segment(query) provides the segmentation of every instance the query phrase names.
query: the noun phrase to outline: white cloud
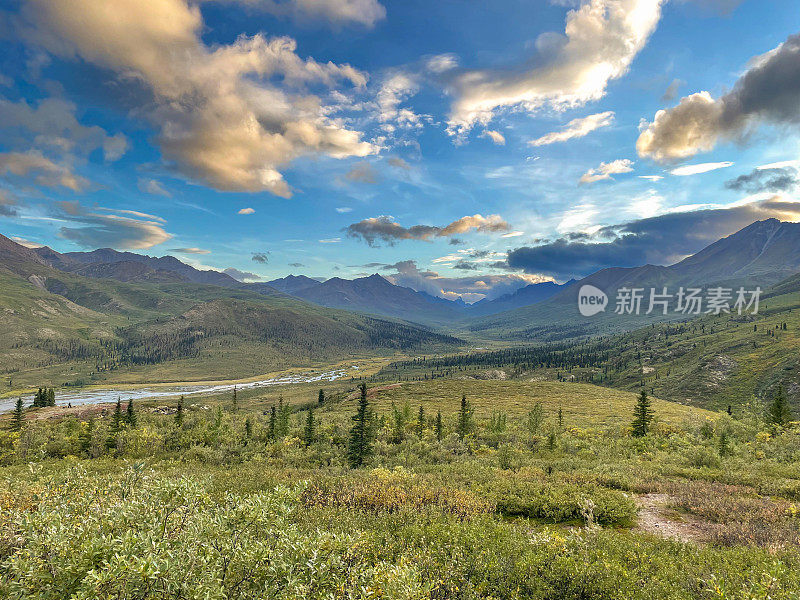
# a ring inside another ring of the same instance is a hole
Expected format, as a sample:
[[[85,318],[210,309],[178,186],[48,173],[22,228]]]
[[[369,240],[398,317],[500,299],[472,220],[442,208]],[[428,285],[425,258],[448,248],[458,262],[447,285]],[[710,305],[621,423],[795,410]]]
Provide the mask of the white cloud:
[[[348,213],[352,211],[353,209],[350,207],[338,207],[334,210],[339,213]]]
[[[428,71],[438,74],[454,69],[458,66],[458,59],[453,53],[446,53],[429,57],[425,62],[425,65]]]
[[[188,247],[186,248],[177,248],[171,249],[168,251],[183,254],[206,255],[212,252],[209,250],[193,247]]]
[[[143,218],[132,215],[145,214],[134,211],[115,210],[113,214],[103,214],[89,211],[77,202],[69,201],[59,201],[54,204],[59,211],[57,215],[61,220],[73,223],[60,228],[59,235],[84,247],[91,248],[107,247],[129,249],[146,249],[172,239],[172,235],[163,229],[164,219],[147,215]],[[108,213],[111,209],[105,209]]]
[[[567,124],[561,131],[549,133],[537,139],[527,142],[532,146],[539,146],[546,145],[558,142],[563,142],[571,139],[584,137],[594,130],[611,125],[613,123],[615,114],[613,111],[607,111],[590,115],[586,117],[574,119]]]
[[[14,152],[0,153],[0,174],[10,173],[17,176],[24,177],[33,174],[37,183],[47,187],[64,187],[78,193],[89,187],[90,183],[87,179],[73,172],[70,166],[56,163],[35,149],[27,152]]]
[[[496,145],[505,145],[506,140],[503,134],[497,131],[493,130],[487,130],[483,132],[485,136],[490,138]]]
[[[513,231],[504,234],[499,237],[504,238],[509,238],[518,237],[524,235],[525,231]]]
[[[670,173],[677,176],[687,176],[704,173],[732,166],[733,162],[726,161],[724,162],[716,162],[687,165],[671,170]]]
[[[665,178],[661,175],[640,175],[639,178],[648,180],[652,182],[657,182]]]
[[[243,215],[247,215],[254,214],[255,210],[252,208],[247,207],[249,208],[243,208],[239,210],[237,214]]]
[[[320,239],[319,242],[324,244],[339,243],[341,240],[341,238],[336,238]]]
[[[784,161],[780,161],[758,166],[755,168],[758,170],[765,170],[778,169],[789,168],[800,169],[800,160],[788,160]]]
[[[151,90],[156,104],[146,115],[159,130],[158,141],[164,154],[184,175],[220,190],[257,192],[265,190],[286,198],[292,193],[279,170],[299,156],[320,154],[338,158],[376,153],[377,148],[361,139],[360,132],[349,130],[327,117],[318,97],[303,91],[311,83],[331,87],[342,81],[363,88],[367,76],[347,64],[321,63],[297,55],[295,41],[286,37],[242,36],[229,45],[206,47],[200,36],[204,26],[199,8],[185,0],[133,0],[62,2],[32,0],[23,8],[26,19],[34,25],[27,35],[50,51],[66,58],[78,57],[115,72],[120,79],[137,79]]]
[[[512,68],[475,70],[461,73],[450,82],[450,91],[455,97],[450,113],[449,130],[453,133],[462,133],[477,123],[487,124],[499,108],[517,106],[530,111],[548,105],[558,110],[582,105],[604,96],[608,82],[626,73],[633,59],[644,46],[659,21],[663,0],[589,0],[567,14],[564,34],[548,33],[538,37],[536,44],[541,59],[530,68],[531,60]]]
[[[138,181],[138,189],[143,192],[154,195],[159,195],[167,197],[172,197],[171,193],[163,187],[163,185],[158,181],[154,179],[146,179],[140,178]]]
[[[591,183],[602,180],[611,179],[614,174],[628,173],[633,171],[633,162],[628,159],[620,159],[607,163],[603,162],[596,168],[589,169],[580,179],[580,183]]]
[[[222,2],[238,2],[267,11],[280,16],[290,16],[300,20],[313,19],[327,20],[335,24],[352,22],[371,27],[377,22],[385,18],[387,10],[376,0],[216,0]]]

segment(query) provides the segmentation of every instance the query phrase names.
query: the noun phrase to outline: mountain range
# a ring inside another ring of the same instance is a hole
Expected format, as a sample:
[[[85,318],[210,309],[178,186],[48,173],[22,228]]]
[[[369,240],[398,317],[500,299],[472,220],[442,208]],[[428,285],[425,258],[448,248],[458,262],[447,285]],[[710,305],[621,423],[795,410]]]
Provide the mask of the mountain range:
[[[254,353],[270,365],[291,364],[339,354],[417,348],[454,348],[468,339],[507,342],[540,342],[631,330],[655,320],[677,319],[681,316],[631,318],[607,310],[590,319],[579,316],[576,305],[578,290],[587,283],[607,292],[612,303],[615,290],[624,287],[675,289],[679,286],[762,286],[766,297],[796,290],[800,271],[800,224],[771,219],[756,222],[673,265],[602,269],[578,281],[533,283],[505,296],[468,305],[396,285],[377,274],[350,280],[336,277],[322,281],[299,274],[261,283],[244,283],[218,271],[197,269],[171,256],[155,257],[109,249],[61,253],[46,247],[30,249],[0,235],[0,311],[5,327],[0,333],[0,366],[21,363],[30,368],[46,369],[67,357],[92,360],[99,369],[123,363],[154,364],[166,361],[219,355],[251,361]]]

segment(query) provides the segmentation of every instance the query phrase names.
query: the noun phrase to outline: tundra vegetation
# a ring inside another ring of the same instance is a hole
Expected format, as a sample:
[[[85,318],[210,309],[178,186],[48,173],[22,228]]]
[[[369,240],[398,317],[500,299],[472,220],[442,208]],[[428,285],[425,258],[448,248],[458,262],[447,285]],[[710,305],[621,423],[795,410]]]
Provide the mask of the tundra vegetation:
[[[27,407],[4,417],[0,435],[0,596],[11,598],[531,598],[543,599],[796,598],[800,592],[800,434],[785,406],[785,392],[717,413],[622,390],[571,382],[438,379],[411,383],[333,382],[322,392],[308,384],[276,390],[237,390],[212,397],[174,399],[90,407]]]

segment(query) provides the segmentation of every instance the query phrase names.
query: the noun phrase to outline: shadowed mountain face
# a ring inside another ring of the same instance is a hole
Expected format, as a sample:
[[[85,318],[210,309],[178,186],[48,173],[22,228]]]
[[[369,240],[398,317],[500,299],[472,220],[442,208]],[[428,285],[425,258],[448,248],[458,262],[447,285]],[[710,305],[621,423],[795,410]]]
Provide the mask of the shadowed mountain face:
[[[309,287],[295,290],[292,294],[308,301],[324,306],[391,316],[411,321],[430,323],[443,323],[455,321],[464,315],[462,305],[442,299],[434,299],[427,294],[415,291],[409,288],[394,285],[379,275],[375,274],[370,276],[351,280],[332,278],[322,283],[317,282]]]
[[[36,249],[37,254],[53,267],[62,271],[79,273],[86,276],[114,279],[121,281],[144,281],[162,282],[171,279],[175,281],[188,281],[196,283],[216,285],[224,287],[241,288],[245,285],[226,274],[212,270],[203,271],[190,266],[171,256],[154,257],[128,252],[121,252],[107,248],[86,252],[78,252],[58,253],[47,247]],[[131,263],[138,263],[147,268],[134,268]]]
[[[548,300],[534,305],[484,317],[470,323],[470,329],[488,334],[528,339],[541,335],[545,329],[560,331],[561,338],[637,328],[648,321],[613,315],[613,304],[616,291],[622,288],[655,288],[660,291],[665,287],[674,294],[682,285],[705,288],[713,285],[731,287],[743,286],[749,290],[758,286],[765,289],[800,272],[800,223],[782,222],[775,218],[756,222],[671,266],[646,265],[632,268],[606,268],[586,277],[561,291]],[[576,308],[578,293],[583,285],[592,285],[607,293],[612,304],[611,308],[589,320],[581,317]]]
[[[321,282],[306,276],[300,275],[289,275],[282,278],[266,282],[271,287],[287,294],[294,295],[304,289],[321,285]]]

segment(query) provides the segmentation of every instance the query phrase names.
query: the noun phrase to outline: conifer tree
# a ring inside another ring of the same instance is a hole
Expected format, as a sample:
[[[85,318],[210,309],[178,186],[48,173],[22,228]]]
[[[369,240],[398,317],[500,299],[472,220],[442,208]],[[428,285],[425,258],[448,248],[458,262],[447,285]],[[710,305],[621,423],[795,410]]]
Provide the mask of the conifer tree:
[[[175,415],[175,423],[178,428],[180,428],[183,426],[184,418],[184,396],[182,395],[179,399],[177,406],[177,409]]]
[[[81,452],[89,456],[90,456],[93,438],[94,428],[94,421],[90,416],[85,428],[82,429],[79,435],[79,443]]]
[[[233,389],[232,406],[232,411],[235,412],[238,410],[238,401],[237,388],[235,385]]]
[[[422,437],[425,427],[425,418],[424,409],[422,405],[420,405],[418,415],[417,430],[418,436]]]
[[[15,431],[19,431],[22,429],[24,422],[24,410],[23,401],[21,397],[19,397],[16,403],[15,408],[12,415],[12,429]]]
[[[303,441],[306,446],[311,446],[315,442],[316,438],[316,422],[315,424],[313,409],[309,409],[308,412],[304,429],[303,434]]]
[[[285,404],[282,395],[279,400],[277,415],[276,430],[276,437],[286,437],[289,433],[291,408]]]
[[[563,418],[563,411],[561,406],[559,406],[558,415],[558,426],[560,430],[563,430],[564,421]]]
[[[49,406],[56,406],[55,395],[54,389],[50,387],[47,391],[46,400],[46,405]]]
[[[466,395],[463,395],[462,397],[457,426],[457,431],[459,439],[463,440],[473,429],[472,414],[472,409],[470,404],[467,400]]]
[[[325,393],[323,389],[320,389],[318,393],[318,404],[321,405],[324,403],[325,399]]]
[[[269,424],[268,436],[270,440],[275,440],[277,432],[277,414],[276,407],[274,404],[271,408]]]
[[[245,438],[246,442],[245,443],[252,438],[252,425],[251,421],[249,417],[247,417],[245,421]]]
[[[438,411],[435,423],[435,432],[437,441],[441,442],[443,435],[443,429],[442,416],[440,411]]]
[[[532,436],[538,435],[543,421],[543,406],[541,402],[536,402],[530,412],[528,413],[526,426],[529,432]]]
[[[767,421],[774,426],[783,426],[789,423],[792,418],[791,411],[782,386],[779,386],[775,395],[769,407],[767,417]]]
[[[642,437],[647,434],[654,416],[654,412],[651,407],[651,402],[643,388],[640,393],[637,403],[634,409],[634,419],[632,425],[634,437]]]
[[[218,405],[215,415],[214,426],[215,429],[220,429],[222,425],[223,416],[222,407],[221,405]]]
[[[372,432],[367,394],[366,383],[362,383],[360,387],[361,393],[357,413],[352,418],[354,423],[350,432],[347,454],[347,459],[351,468],[357,468],[363,465],[365,458],[371,454],[372,450]]]
[[[126,413],[125,418],[125,422],[132,428],[136,428],[138,424],[138,418],[134,409],[133,402],[131,398],[127,405]]]
[[[109,450],[115,448],[117,444],[117,437],[122,428],[123,416],[121,405],[121,399],[118,397],[109,430],[109,434],[106,440],[106,446]]]

